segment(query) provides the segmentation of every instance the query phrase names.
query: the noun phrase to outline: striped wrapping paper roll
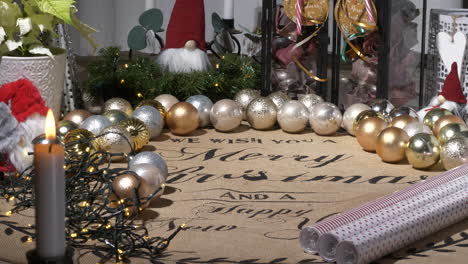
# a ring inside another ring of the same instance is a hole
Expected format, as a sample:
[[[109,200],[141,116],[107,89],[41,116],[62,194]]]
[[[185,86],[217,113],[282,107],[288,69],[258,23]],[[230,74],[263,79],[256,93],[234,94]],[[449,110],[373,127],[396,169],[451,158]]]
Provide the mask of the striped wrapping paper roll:
[[[318,240],[321,235],[373,213],[412,197],[420,193],[431,189],[440,185],[451,181],[460,177],[468,174],[468,163],[452,170],[433,177],[425,181],[416,184],[398,192],[393,193],[353,209],[326,219],[314,225],[305,227],[301,231],[299,237],[300,244],[306,253],[314,254],[318,252]]]
[[[338,243],[346,239],[351,238],[365,231],[387,222],[392,222],[394,218],[397,218],[406,213],[431,204],[459,191],[464,189],[468,190],[468,176],[464,176],[429,190],[423,192],[409,199],[405,200],[361,218],[357,220],[333,230],[320,236],[318,243],[319,253],[322,258],[327,261],[335,261],[336,249]]]
[[[438,231],[448,226],[456,223],[468,217],[468,192],[466,188],[458,192],[413,211],[409,211],[399,217],[384,223],[372,229],[363,232],[345,241],[339,243],[337,249],[337,264],[361,264],[368,263],[403,247],[415,241]]]

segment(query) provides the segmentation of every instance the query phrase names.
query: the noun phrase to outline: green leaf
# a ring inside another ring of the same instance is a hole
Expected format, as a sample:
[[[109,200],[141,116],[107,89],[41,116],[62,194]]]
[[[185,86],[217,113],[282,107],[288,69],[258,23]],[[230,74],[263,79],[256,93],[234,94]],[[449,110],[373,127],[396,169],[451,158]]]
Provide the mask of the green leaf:
[[[93,28],[81,22],[76,16],[77,8],[73,7],[69,9],[70,15],[72,21],[72,25],[90,44],[94,49],[93,52],[94,53],[98,46],[97,42],[91,37],[91,34],[95,33],[98,31]]]
[[[215,12],[213,13],[212,14],[212,23],[215,33],[219,33],[223,30],[227,28],[225,24],[219,15]]]
[[[38,14],[34,15],[31,15],[30,17],[34,25],[36,25],[40,28],[41,28],[40,25],[42,25],[42,27],[41,31],[47,30],[48,31],[54,31],[54,25],[53,20],[54,22],[54,18],[52,15],[48,14]]]
[[[0,4],[0,26],[4,27],[6,32],[14,30],[16,26],[16,22],[19,17],[21,17],[21,11],[19,7],[16,3],[9,3],[9,1],[1,1]]]
[[[66,23],[72,25],[73,25],[73,23],[70,10],[75,2],[74,0],[36,0],[38,8],[42,12],[54,15],[56,17],[62,20]]]
[[[157,32],[161,31],[161,27],[163,23],[163,14],[160,9],[154,8],[152,9],[147,10],[140,15],[139,20],[140,25],[147,29],[148,30],[154,30],[152,31]]]
[[[129,33],[127,42],[130,49],[135,50],[141,50],[145,48],[146,48],[147,44],[146,39],[146,29],[141,26],[136,26],[132,28],[132,29]]]

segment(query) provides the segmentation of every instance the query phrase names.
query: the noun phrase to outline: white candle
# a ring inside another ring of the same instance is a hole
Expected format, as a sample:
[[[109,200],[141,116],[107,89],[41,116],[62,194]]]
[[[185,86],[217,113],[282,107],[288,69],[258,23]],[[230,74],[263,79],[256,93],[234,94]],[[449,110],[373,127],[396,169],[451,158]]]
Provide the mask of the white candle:
[[[234,0],[224,0],[224,11],[223,18],[226,19],[234,19]]]
[[[148,10],[154,8],[155,6],[154,0],[145,0],[145,10]]]
[[[36,247],[38,256],[42,258],[48,258],[61,257],[65,256],[65,191],[64,154],[64,149],[61,145],[54,143],[56,138],[55,133],[55,122],[52,111],[50,109],[46,118],[46,138],[52,143],[48,144],[36,144],[34,147],[34,162],[35,174],[34,178],[36,201]]]

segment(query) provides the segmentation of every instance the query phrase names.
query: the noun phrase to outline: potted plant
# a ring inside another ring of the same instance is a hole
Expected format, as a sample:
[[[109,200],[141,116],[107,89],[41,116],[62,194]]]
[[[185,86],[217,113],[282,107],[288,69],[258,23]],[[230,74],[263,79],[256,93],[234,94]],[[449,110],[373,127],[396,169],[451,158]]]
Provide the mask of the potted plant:
[[[59,36],[55,31],[57,24],[65,23],[74,27],[95,47],[97,46],[90,36],[95,30],[80,22],[75,15],[77,11],[72,0],[22,0],[14,2],[10,0],[0,0],[0,85],[23,78],[31,80],[38,88],[48,107],[58,114],[60,110],[64,86],[66,55],[64,50],[53,47],[53,39]]]

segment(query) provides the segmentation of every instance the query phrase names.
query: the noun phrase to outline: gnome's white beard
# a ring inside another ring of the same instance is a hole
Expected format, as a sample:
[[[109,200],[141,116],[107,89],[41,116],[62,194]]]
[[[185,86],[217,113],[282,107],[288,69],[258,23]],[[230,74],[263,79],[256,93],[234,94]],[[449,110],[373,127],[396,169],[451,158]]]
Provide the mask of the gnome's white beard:
[[[33,147],[32,140],[40,134],[44,133],[45,117],[38,114],[33,114],[24,122],[18,124],[17,131],[19,135],[19,141],[17,145],[11,149],[12,150],[8,153],[9,161],[13,164],[17,171],[21,172],[33,164],[33,155],[28,155],[29,152],[33,152]]]
[[[208,57],[206,53],[199,49],[190,50],[185,48],[181,48],[175,49],[167,49],[162,52],[161,53],[156,61],[165,69],[171,72],[182,73],[186,73],[194,71],[204,71],[210,69],[210,62]]]
[[[422,109],[418,112],[418,117],[420,122],[423,122],[425,116],[431,108],[436,107],[443,108],[450,111],[459,117],[461,108],[460,105],[455,102],[451,101],[446,101],[441,104],[439,101],[437,96],[434,96],[431,100],[428,106]]]

